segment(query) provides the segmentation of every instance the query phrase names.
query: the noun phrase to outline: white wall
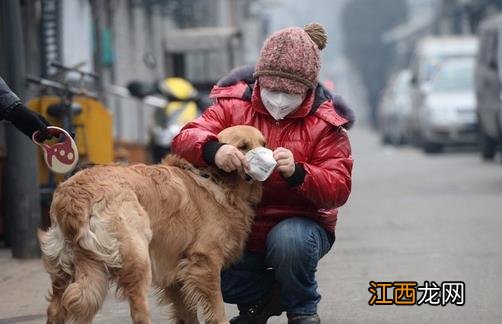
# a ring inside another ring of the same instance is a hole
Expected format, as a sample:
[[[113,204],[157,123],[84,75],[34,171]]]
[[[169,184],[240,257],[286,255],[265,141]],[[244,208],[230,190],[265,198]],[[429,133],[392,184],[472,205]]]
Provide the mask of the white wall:
[[[148,21],[145,12],[141,6],[128,7],[127,1],[117,1],[113,13],[113,38],[115,53],[114,71],[115,75],[115,85],[126,86],[131,80],[153,81],[167,77],[163,74],[164,66],[163,46],[164,26],[163,18],[158,11],[154,11],[151,21],[152,25],[152,33],[148,31]],[[123,99],[109,96],[109,105],[115,116],[115,134],[118,140],[135,143],[144,143],[148,141],[147,131],[152,118],[153,107],[142,105],[137,99]],[[157,61],[157,66],[153,69],[148,68],[143,61],[144,53],[151,53]]]
[[[61,1],[62,7],[62,30],[63,64],[70,66],[86,61],[86,65],[81,69],[88,71],[92,71],[93,67],[93,56],[92,23],[91,8],[88,0],[67,0]]]

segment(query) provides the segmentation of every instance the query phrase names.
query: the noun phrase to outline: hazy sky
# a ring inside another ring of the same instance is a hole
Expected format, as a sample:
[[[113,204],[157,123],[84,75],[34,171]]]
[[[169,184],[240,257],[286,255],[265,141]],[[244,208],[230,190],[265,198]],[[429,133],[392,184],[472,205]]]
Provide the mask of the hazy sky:
[[[329,0],[313,0],[309,1],[299,0],[279,0],[275,1],[270,1],[270,6],[271,30],[277,30],[285,27],[294,26],[302,26],[312,22],[317,22],[322,24],[328,32],[328,43],[327,47],[323,52],[324,59],[333,59],[336,54],[341,52],[341,47],[343,43],[343,38],[341,26],[338,22],[338,16],[344,4],[348,0],[339,0],[335,1]]]

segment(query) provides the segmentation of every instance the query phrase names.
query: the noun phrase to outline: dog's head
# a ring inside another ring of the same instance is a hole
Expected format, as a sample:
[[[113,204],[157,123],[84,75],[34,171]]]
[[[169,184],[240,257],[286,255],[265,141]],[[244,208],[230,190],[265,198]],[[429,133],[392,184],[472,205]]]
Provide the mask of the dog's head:
[[[257,129],[251,126],[243,125],[239,125],[237,126],[230,127],[221,131],[217,136],[220,143],[230,144],[236,147],[244,154],[253,149],[258,147],[262,147],[266,146],[266,141],[262,133]]]
[[[239,125],[223,129],[217,136],[220,143],[230,144],[236,147],[244,154],[253,149],[259,147],[266,147],[266,140],[262,133],[257,129],[251,126],[243,125]],[[239,176],[237,177],[233,177],[236,181],[234,189],[234,193],[241,197],[245,196],[247,201],[254,205],[259,203],[261,201],[262,191],[262,186],[260,182],[254,181],[245,181]]]

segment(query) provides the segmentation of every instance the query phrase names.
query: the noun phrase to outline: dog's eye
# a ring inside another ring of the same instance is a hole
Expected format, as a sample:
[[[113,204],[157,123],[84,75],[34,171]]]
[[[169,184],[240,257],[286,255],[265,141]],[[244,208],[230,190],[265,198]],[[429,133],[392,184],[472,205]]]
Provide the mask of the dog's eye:
[[[241,143],[238,147],[238,149],[243,150],[247,150],[248,148],[248,144],[246,143]]]

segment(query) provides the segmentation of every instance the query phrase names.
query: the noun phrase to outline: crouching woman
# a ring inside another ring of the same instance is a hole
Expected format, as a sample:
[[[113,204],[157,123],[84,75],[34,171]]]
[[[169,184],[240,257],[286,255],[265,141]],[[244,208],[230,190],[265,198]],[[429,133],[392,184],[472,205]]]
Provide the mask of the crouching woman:
[[[346,202],[351,190],[351,172],[353,163],[347,130],[354,121],[353,113],[340,98],[331,94],[319,84],[320,52],[325,46],[327,39],[324,29],[319,24],[311,24],[304,28],[292,27],[281,30],[271,35],[265,42],[255,67],[237,69],[214,87],[210,95],[214,103],[202,116],[186,125],[173,141],[173,151],[198,166],[214,165],[227,172],[239,171],[246,172],[247,161],[238,148],[217,141],[216,135],[224,128],[243,124],[257,127],[264,135],[277,163],[276,171],[263,183],[264,192],[262,201],[255,211],[257,215],[249,237],[246,250],[240,260],[222,272],[222,291],[225,302],[237,304],[240,312],[230,323],[265,323],[270,316],[287,312],[289,324],[321,323],[316,309],[321,298],[315,274],[319,260],[330,250],[334,242],[338,208]]]

